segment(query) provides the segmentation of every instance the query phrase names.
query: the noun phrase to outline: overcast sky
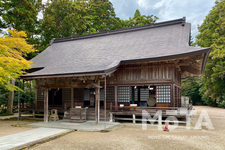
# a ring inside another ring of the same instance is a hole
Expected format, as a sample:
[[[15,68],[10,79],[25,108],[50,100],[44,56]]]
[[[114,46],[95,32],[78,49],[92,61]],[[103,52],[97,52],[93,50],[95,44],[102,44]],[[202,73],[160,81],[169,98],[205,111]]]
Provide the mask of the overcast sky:
[[[133,17],[134,14],[136,9],[139,9],[142,15],[154,15],[158,17],[160,19],[156,22],[158,22],[181,18],[185,16],[187,21],[188,22],[192,24],[192,37],[195,37],[198,33],[197,24],[201,25],[203,21],[208,14],[210,10],[211,10],[215,3],[215,0],[110,0],[113,4],[117,17],[121,18],[122,19],[128,19],[129,17]]]

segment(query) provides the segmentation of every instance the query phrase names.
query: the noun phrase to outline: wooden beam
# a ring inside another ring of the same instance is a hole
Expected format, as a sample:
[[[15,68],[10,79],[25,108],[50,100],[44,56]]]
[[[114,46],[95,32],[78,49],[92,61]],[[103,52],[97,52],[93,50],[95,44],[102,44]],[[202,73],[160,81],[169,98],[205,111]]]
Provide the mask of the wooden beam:
[[[167,83],[172,82],[172,78],[169,78],[165,79],[156,79],[142,80],[126,80],[128,81],[125,80],[115,81],[114,84],[122,85],[125,84],[133,84],[131,85],[136,84],[147,84],[162,83]]]
[[[106,76],[110,75],[116,71],[118,70],[116,69],[115,69],[111,71],[107,73],[106,72]]]
[[[72,88],[70,87],[77,88],[85,88],[94,81],[91,82],[89,81],[84,83],[83,82],[71,83],[57,83],[45,85],[38,85],[37,88],[46,88],[50,89],[51,87],[51,89],[58,88]]]
[[[45,79],[50,78],[48,79],[59,78],[72,77],[76,77],[91,76],[98,76],[105,75],[105,73],[95,73],[91,74],[81,74],[67,75],[60,75],[46,76],[31,77],[22,77],[20,78],[26,80],[41,79]]]
[[[88,88],[102,88],[100,85],[99,83],[99,85],[94,83],[92,83],[87,86],[85,87]]]
[[[46,122],[47,124],[48,120],[48,89],[44,89],[44,122]]]
[[[71,88],[71,108],[74,108],[74,88]]]
[[[181,66],[181,70],[183,71],[186,71],[193,74],[197,75],[201,74],[201,70],[199,70],[193,67],[189,66]]]

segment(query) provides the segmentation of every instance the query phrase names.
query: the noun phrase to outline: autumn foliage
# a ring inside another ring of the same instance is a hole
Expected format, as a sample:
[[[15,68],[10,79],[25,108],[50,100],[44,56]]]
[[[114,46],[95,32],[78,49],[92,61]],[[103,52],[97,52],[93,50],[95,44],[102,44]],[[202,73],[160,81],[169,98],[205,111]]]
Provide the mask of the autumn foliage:
[[[29,61],[23,58],[24,55],[25,57],[27,53],[34,52],[35,50],[32,45],[27,44],[26,39],[25,39],[27,35],[24,31],[18,32],[16,29],[7,31],[11,34],[8,36],[4,35],[0,37],[0,86],[1,86],[11,91],[12,90],[18,90],[18,87],[11,85],[9,81],[12,80],[19,78],[24,72],[23,70],[27,69],[31,66],[31,61]]]

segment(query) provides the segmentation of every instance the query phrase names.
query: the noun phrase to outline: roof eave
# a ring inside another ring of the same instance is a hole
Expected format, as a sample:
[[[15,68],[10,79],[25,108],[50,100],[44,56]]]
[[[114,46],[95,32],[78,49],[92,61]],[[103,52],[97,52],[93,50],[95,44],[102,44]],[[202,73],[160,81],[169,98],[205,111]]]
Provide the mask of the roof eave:
[[[123,60],[119,63],[113,67],[112,67],[108,69],[99,71],[85,72],[76,73],[64,74],[56,74],[44,75],[28,76],[30,75],[25,76],[21,76],[21,79],[34,79],[49,78],[66,77],[84,76],[92,76],[101,75],[105,75],[111,72],[114,72],[121,64],[128,63],[146,62],[147,61],[158,61],[162,60],[173,59],[183,57],[191,56],[205,53],[203,60],[201,73],[203,73],[205,68],[206,63],[208,55],[209,55],[211,48],[210,46],[210,48],[206,48],[198,51],[181,54],[166,56],[162,57],[148,58],[141,59],[127,60]]]
[[[208,56],[212,48],[213,47],[209,47],[207,50],[207,51],[204,56],[202,64],[201,74],[205,72],[204,71],[205,69]]]
[[[162,60],[173,59],[182,57],[186,57],[200,54],[209,53],[211,49],[212,48],[204,48],[204,49],[197,51],[186,53],[174,55],[164,56],[160,57],[148,58],[141,59],[127,60],[123,60],[121,61],[122,65],[124,63],[134,63],[139,62],[154,61],[158,61]],[[206,59],[207,61],[207,56]]]
[[[86,72],[78,73],[62,74],[57,74],[41,75],[34,75],[28,76],[30,75],[24,76],[20,76],[20,79],[29,80],[39,79],[52,78],[56,78],[71,77],[86,76],[96,76],[103,75],[107,74],[103,71],[98,71],[94,72]]]

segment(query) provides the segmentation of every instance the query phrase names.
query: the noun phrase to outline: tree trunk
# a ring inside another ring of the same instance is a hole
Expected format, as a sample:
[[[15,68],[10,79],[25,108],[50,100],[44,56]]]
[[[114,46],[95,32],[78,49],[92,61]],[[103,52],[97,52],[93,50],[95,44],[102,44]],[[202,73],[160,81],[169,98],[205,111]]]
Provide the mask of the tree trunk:
[[[10,91],[9,94],[8,98],[7,111],[8,113],[12,113],[13,106],[14,92],[15,91]],[[13,85],[15,85],[15,80],[10,80],[10,83]]]

